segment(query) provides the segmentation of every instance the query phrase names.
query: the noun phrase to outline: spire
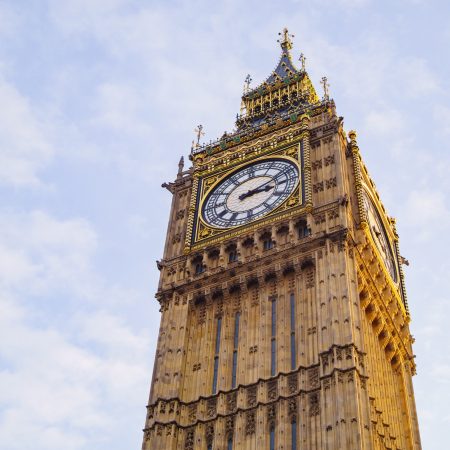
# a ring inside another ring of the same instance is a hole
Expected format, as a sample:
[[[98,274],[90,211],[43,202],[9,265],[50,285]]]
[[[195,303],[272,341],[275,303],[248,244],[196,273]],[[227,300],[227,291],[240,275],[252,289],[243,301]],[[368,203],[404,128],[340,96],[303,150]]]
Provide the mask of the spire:
[[[184,158],[182,155],[181,157],[178,164],[178,175],[181,176],[184,168]]]
[[[282,35],[282,39],[277,39],[280,44],[281,48],[285,51],[289,51],[293,47],[292,43],[291,38],[295,37],[294,35],[290,35],[287,28],[284,28],[282,32],[277,34]]]
[[[292,76],[299,73],[298,69],[295,67],[291,58],[290,51],[293,47],[293,43],[291,39],[295,36],[289,33],[287,28],[284,28],[282,32],[278,33],[281,38],[276,41],[279,42],[282,49],[282,53],[278,65],[266,81],[267,84],[273,84],[286,78],[287,77]]]
[[[269,77],[258,86],[250,88],[251,77],[247,76],[245,80],[241,106],[241,115],[236,118],[237,129],[241,129],[247,126],[258,126],[265,122],[269,122],[283,114],[293,118],[298,116],[292,112],[296,109],[303,109],[307,106],[321,103],[306,71],[306,59],[302,52],[299,59],[301,65],[299,68],[295,67],[291,54],[293,46],[292,36],[289,32],[286,27],[279,34],[278,42],[281,48],[281,54],[275,69],[270,73]]]

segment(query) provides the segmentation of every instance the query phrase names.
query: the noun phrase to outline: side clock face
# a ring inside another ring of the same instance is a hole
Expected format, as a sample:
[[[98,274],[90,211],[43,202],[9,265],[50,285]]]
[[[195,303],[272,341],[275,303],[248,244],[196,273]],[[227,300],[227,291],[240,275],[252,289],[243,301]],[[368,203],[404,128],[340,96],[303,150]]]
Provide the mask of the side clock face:
[[[295,163],[287,159],[275,158],[254,163],[241,168],[224,179],[209,193],[203,204],[202,211],[202,216],[206,223],[218,228],[228,228],[243,225],[262,217],[279,206],[293,193],[299,182],[299,170]]]
[[[368,194],[364,192],[364,206],[366,211],[368,223],[372,237],[391,277],[394,282],[398,281],[397,270],[391,247],[390,242],[379,214]]]

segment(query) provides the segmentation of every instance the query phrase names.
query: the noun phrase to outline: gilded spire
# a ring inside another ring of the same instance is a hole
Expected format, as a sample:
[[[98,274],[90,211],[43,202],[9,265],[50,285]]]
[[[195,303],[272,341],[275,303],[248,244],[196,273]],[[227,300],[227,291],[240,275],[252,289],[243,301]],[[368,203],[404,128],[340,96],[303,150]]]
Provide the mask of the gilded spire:
[[[277,34],[281,35],[279,40],[278,38],[278,42],[279,42],[282,49],[288,51],[293,47],[291,38],[295,37],[293,36],[295,35],[290,35],[287,28],[284,28],[282,32]]]

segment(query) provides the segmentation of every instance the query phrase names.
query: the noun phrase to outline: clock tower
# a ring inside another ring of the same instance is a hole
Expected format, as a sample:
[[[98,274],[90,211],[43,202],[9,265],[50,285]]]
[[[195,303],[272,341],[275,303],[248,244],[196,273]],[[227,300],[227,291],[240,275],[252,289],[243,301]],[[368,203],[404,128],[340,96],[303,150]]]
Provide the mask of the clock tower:
[[[192,167],[185,171],[181,160],[175,181],[162,184],[173,196],[163,260],[157,262],[161,275],[156,297],[161,306],[161,321],[142,448],[146,450],[243,449],[250,450],[421,449],[412,382],[415,369],[409,325],[410,320],[395,221],[388,216],[361,156],[354,130],[346,133],[323,78],[324,96],[319,98],[302,63],[297,69],[290,58],[291,37],[285,29],[280,35],[281,56],[277,66],[265,81],[252,90],[247,81],[235,130],[206,145],[194,144],[191,154]]]

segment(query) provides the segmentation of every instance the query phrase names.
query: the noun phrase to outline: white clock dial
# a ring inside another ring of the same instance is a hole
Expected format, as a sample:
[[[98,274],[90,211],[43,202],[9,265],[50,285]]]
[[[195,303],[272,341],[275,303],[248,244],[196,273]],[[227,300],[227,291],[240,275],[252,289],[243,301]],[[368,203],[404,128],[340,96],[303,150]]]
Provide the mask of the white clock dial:
[[[262,217],[282,204],[292,193],[299,183],[299,173],[297,165],[288,159],[274,158],[251,164],[234,172],[226,178],[209,193],[202,207],[202,216],[207,223],[218,228],[227,228],[242,225]]]
[[[367,216],[368,223],[373,240],[378,250],[393,281],[397,283],[397,270],[389,238],[388,237],[381,218],[375,206],[367,193],[364,191],[364,205]]]

